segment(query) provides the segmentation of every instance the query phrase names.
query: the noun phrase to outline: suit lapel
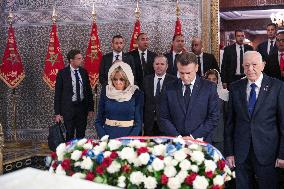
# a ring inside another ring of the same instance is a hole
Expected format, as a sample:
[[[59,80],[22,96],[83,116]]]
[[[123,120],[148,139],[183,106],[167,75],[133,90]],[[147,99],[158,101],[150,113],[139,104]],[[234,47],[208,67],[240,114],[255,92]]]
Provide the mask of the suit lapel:
[[[184,113],[185,114],[186,114],[186,110],[185,103],[183,95],[182,86],[182,81],[179,79],[176,86],[176,90],[178,99],[178,101],[180,105],[181,106]]]
[[[150,80],[149,85],[150,94],[154,95],[154,79],[155,75],[151,76]]]
[[[203,55],[203,71],[205,76],[206,71],[210,70],[206,67],[208,66],[207,62],[209,62],[208,57],[204,52]]]
[[[201,86],[201,78],[197,76],[196,77],[196,78],[193,88],[190,99],[190,102],[187,110],[187,114],[189,112],[191,112],[193,105],[196,101],[196,99],[199,93]]]
[[[64,76],[67,82],[65,82],[69,84],[68,85],[71,90],[72,91],[73,91],[72,80],[71,75],[71,71],[70,64],[66,69],[65,76]]]
[[[243,107],[243,111],[244,111],[246,116],[249,118],[250,116],[248,110],[247,94],[246,92],[247,86],[247,84],[248,80],[246,79],[242,79],[241,81],[241,85],[239,89],[239,94],[240,100],[242,104],[241,107]]]
[[[233,59],[232,63],[234,63],[234,70],[236,70],[237,66],[237,55],[236,48],[236,44],[235,44],[231,47],[233,48],[232,51],[232,61]]]

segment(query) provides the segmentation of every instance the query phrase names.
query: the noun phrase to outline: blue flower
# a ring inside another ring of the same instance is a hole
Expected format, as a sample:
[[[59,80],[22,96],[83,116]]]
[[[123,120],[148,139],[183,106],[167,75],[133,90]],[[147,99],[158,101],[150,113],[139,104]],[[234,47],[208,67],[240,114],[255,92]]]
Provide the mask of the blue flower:
[[[122,139],[120,140],[122,144],[122,145],[126,146],[127,145],[133,140],[131,139]]]
[[[104,157],[103,153],[99,153],[101,154],[98,154],[96,158],[96,162],[100,164],[103,162]]]
[[[172,144],[168,144],[166,148],[166,153],[167,155],[171,155],[172,153],[176,151],[176,147]]]
[[[95,156],[95,154],[93,150],[88,150],[87,152],[87,156],[91,158],[92,160]]]
[[[207,146],[207,152],[209,156],[210,154],[210,157],[214,157],[215,150],[213,146],[209,144],[207,144],[206,148]]]
[[[175,145],[176,149],[179,150],[183,147],[183,146],[184,145],[179,142],[178,141]]]
[[[148,161],[147,165],[151,165],[153,161],[153,160],[157,157],[151,154],[150,157],[149,161]]]

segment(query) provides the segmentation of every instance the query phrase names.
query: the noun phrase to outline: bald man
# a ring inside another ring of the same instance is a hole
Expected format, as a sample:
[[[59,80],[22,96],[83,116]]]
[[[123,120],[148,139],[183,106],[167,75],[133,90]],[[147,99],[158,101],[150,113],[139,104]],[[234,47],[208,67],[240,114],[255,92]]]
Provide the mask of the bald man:
[[[207,53],[203,52],[203,47],[202,42],[200,38],[195,37],[192,41],[192,52],[196,55],[198,62],[199,67],[198,70],[197,74],[202,77],[203,77],[206,72],[211,69],[215,69],[219,71],[219,67],[217,62],[214,56],[214,55]]]

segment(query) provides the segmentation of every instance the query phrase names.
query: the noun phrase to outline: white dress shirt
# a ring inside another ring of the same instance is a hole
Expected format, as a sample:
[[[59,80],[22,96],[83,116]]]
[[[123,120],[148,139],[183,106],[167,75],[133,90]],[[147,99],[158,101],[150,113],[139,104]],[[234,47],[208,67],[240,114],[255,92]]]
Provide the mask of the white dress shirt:
[[[250,84],[251,85],[253,83],[255,83],[257,87],[255,88],[256,94],[256,98],[258,98],[259,90],[260,92],[261,85],[263,78],[263,74],[261,74],[259,78],[254,82],[253,82],[249,80],[248,80],[246,92],[247,97],[247,101],[249,101],[250,94],[251,88]]]
[[[238,75],[241,75],[241,66],[243,65],[240,65],[240,45],[237,44],[236,45],[237,60],[237,64],[236,73],[234,74]],[[242,47],[243,54],[244,56],[244,45],[241,45]]]
[[[122,60],[122,52],[118,53],[113,51],[113,63],[116,59],[116,55],[119,55],[118,59],[121,60]]]
[[[159,79],[157,78],[161,78],[160,83],[160,89],[162,89],[163,84],[166,74],[166,73],[162,76],[157,76],[155,73],[154,82],[154,96],[156,96],[157,82],[158,84]]]
[[[273,40],[268,39],[270,40],[268,40],[267,50],[267,54],[269,54],[270,51],[271,41],[273,41],[273,47],[275,45],[276,39],[275,37]]]
[[[142,65],[142,54],[143,50],[142,52],[139,48],[138,50],[139,54],[141,63]],[[144,52],[145,53],[144,56],[145,61],[147,64],[147,48]]]
[[[196,80],[196,76],[193,81],[189,84],[191,84],[190,87],[191,93],[192,95],[192,91]],[[184,96],[186,88],[186,87],[183,81],[182,80],[183,87],[182,85],[183,95]]]
[[[83,83],[82,78],[79,71],[79,68],[75,69],[70,65],[71,73],[72,84],[73,94],[72,99],[73,103],[75,101],[77,101],[76,90],[76,83],[75,70],[78,70],[79,81],[80,87],[80,97],[82,101],[84,97],[83,92]]]

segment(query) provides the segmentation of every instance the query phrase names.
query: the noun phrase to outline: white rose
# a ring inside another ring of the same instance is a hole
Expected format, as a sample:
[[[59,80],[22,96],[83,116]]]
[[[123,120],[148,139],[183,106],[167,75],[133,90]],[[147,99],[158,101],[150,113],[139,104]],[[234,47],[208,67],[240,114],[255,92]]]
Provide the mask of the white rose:
[[[217,166],[215,162],[211,160],[206,160],[204,161],[205,167],[205,172],[210,172],[211,170],[213,174],[214,173],[217,167]]]
[[[61,175],[66,175],[66,173],[64,169],[63,169],[61,165],[58,165],[55,171],[56,174]]]
[[[129,147],[124,147],[119,154],[119,155],[122,160],[126,159],[127,160],[132,160],[136,158],[137,156],[137,155],[133,148]]]
[[[138,156],[140,157],[138,157],[140,161],[143,165],[147,165],[147,163],[148,163],[150,159],[150,155],[147,153],[142,153],[142,154]]]
[[[153,172],[153,166],[152,165],[148,165],[147,168],[147,169],[149,172]]]
[[[177,166],[178,162],[176,159],[173,159],[171,163],[171,165],[176,166]]]
[[[198,150],[199,149],[199,145],[194,143],[190,145],[189,148],[189,149],[194,150]]]
[[[171,166],[172,164],[172,160],[174,159],[170,156],[168,156],[164,158],[164,162],[166,166]]]
[[[144,142],[140,142],[140,140],[139,140],[135,139],[137,140],[133,140],[127,145],[130,147],[132,147],[135,148],[133,147],[138,148],[145,147],[148,145]]]
[[[85,143],[83,146],[84,149],[92,149],[93,147],[92,143],[88,142],[89,143]]]
[[[174,177],[170,178],[168,180],[167,186],[171,189],[179,189],[181,186],[181,184],[178,178]]]
[[[223,176],[219,175],[217,175],[213,180],[213,184],[216,185],[222,186],[224,184],[224,180]]]
[[[75,150],[71,155],[71,159],[76,161],[80,159],[82,154],[82,152],[78,150]]]
[[[200,151],[194,151],[191,153],[191,157],[190,158],[192,161],[197,163],[197,165],[200,165],[204,160],[204,153]]]
[[[191,165],[191,168],[189,168],[193,171],[192,172],[198,173],[199,169],[200,168],[196,165]]]
[[[82,173],[76,173],[71,176],[75,178],[83,179],[87,176],[86,175]]]
[[[142,163],[139,158],[136,158],[128,160],[129,162],[134,164],[135,167],[139,167],[143,164]]]
[[[100,142],[99,146],[102,150],[100,151],[104,151],[105,150],[107,146],[107,142]]]
[[[179,162],[183,160],[188,156],[186,154],[183,150],[182,148],[181,150],[179,150],[175,152],[174,153],[174,158]]]
[[[121,165],[116,161],[112,161],[112,162],[108,168],[107,169],[108,172],[112,174],[113,173],[115,173],[119,171],[121,167]]]
[[[187,171],[183,171],[181,170],[176,176],[179,180],[182,184],[183,183],[185,179],[188,175],[188,172]]]
[[[164,164],[163,160],[159,159],[160,158],[155,158],[153,162],[152,163],[153,168],[155,171],[159,171],[163,169],[164,168]]]
[[[191,162],[188,160],[187,159],[183,160],[181,163],[180,161],[179,167],[182,168],[180,169],[185,171],[190,170],[191,166]]]
[[[108,157],[112,154],[111,153],[110,151],[106,151],[103,153],[104,157]]]
[[[162,144],[160,144],[155,146],[154,145],[152,152],[153,155],[158,156],[164,155],[166,150],[166,146]]]
[[[81,163],[81,168],[87,170],[91,170],[93,167],[93,161],[89,158],[91,157],[83,157],[83,161]]]
[[[59,161],[63,161],[64,155],[64,154],[66,151],[66,144],[65,143],[61,143],[56,149],[56,153]]]
[[[215,162],[218,162],[221,158],[219,154],[220,153],[218,153],[215,151],[214,150],[213,158]]]
[[[104,142],[108,141],[109,135],[107,135],[103,136],[100,140],[100,141]]]
[[[144,177],[145,177],[142,172],[138,171],[134,171],[136,172],[132,172],[130,175],[130,181],[131,183],[136,185],[138,186],[144,181]]]
[[[74,167],[81,167],[81,162],[79,161],[80,162],[76,162],[74,163]]]
[[[207,188],[209,184],[207,180],[204,176],[197,176],[193,182],[193,188],[196,189],[207,189]]]
[[[125,176],[120,176],[118,179],[118,185],[116,186],[123,188],[127,187],[126,186],[125,182],[126,178]]]
[[[155,178],[150,176],[144,179],[144,187],[147,189],[155,189],[157,186],[157,182]]]
[[[167,166],[166,168],[165,166],[164,173],[167,177],[174,177],[175,176],[177,172],[174,166]]]
[[[88,140],[84,138],[82,139],[77,142],[77,146],[83,146],[87,141]]]
[[[110,151],[117,150],[119,147],[120,149],[121,144],[122,145],[121,141],[113,139],[109,141],[108,146],[110,149]]]

